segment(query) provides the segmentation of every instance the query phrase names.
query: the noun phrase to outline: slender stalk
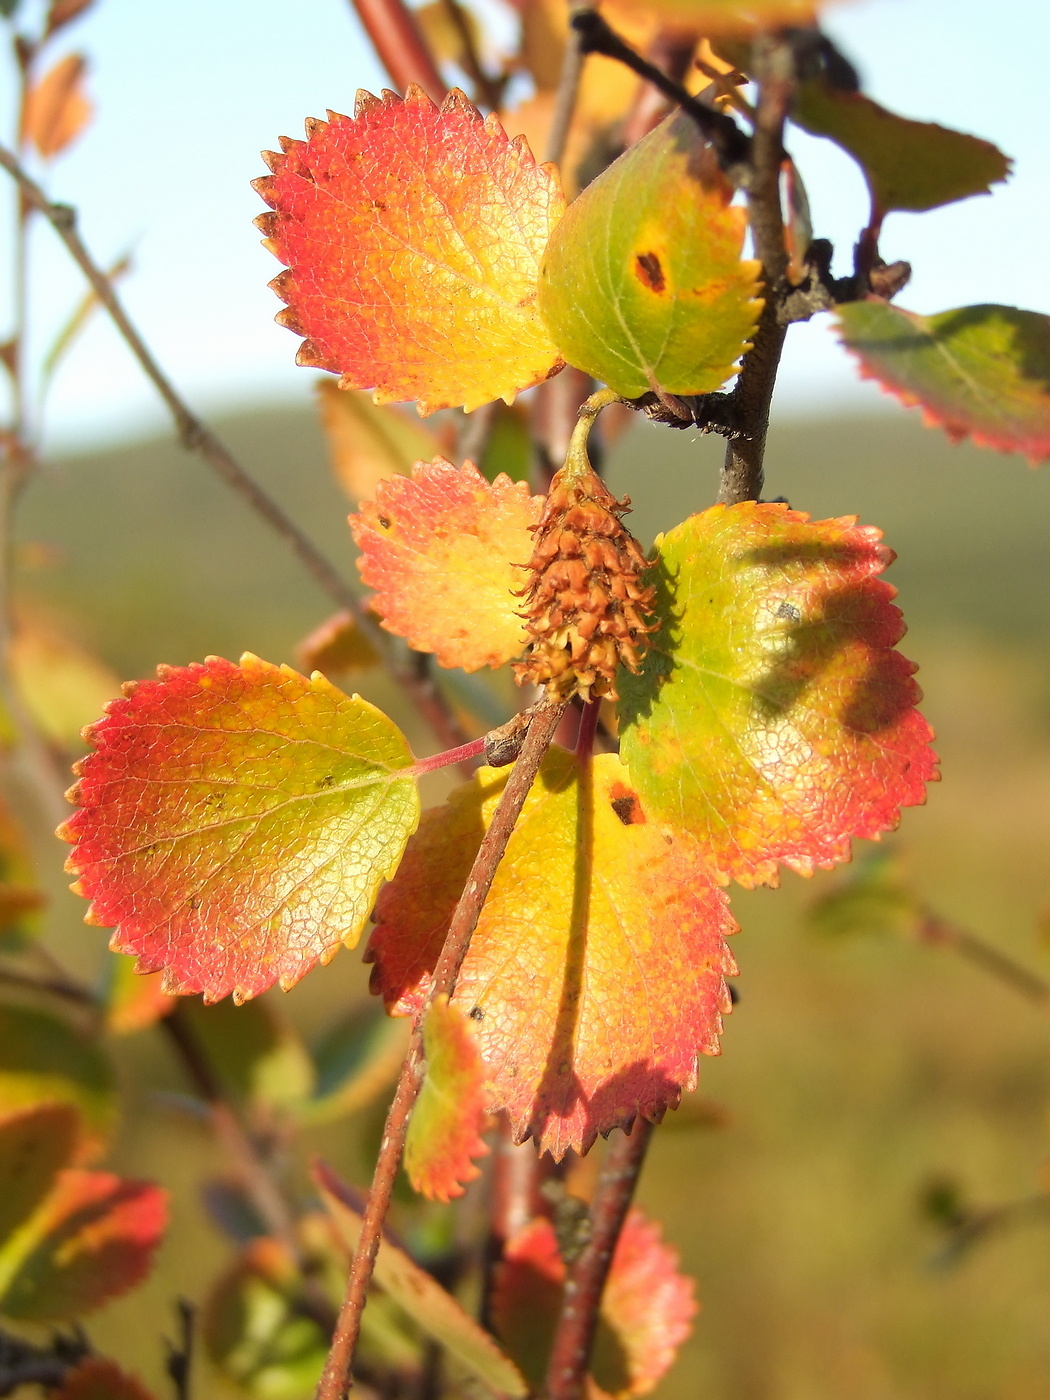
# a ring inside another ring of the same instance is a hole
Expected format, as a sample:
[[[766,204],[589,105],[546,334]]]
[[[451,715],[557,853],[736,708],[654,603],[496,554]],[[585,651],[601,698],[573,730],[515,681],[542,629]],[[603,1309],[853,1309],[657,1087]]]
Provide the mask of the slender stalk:
[[[417,84],[436,103],[441,104],[448,91],[415,18],[401,0],[352,0],[353,6],[380,60],[396,87],[403,93],[410,84]]]
[[[726,505],[760,498],[764,477],[763,465],[770,408],[786,332],[778,311],[785,286],[788,261],[781,205],[780,186],[784,124],[794,91],[794,58],[789,43],[773,36],[761,35],[755,41],[755,74],[759,83],[755,128],[751,143],[751,168],[746,187],[749,217],[755,254],[761,263],[765,290],[765,303],[751,350],[745,355],[735,391],[735,426],[739,433],[728,444],[720,481],[718,500]]]
[[[435,967],[426,1005],[419,1014],[386,1121],[362,1227],[332,1345],[318,1391],[318,1400],[343,1400],[350,1390],[352,1364],[360,1329],[360,1321],[405,1140],[410,1114],[421,1084],[423,1070],[422,1027],[427,1008],[437,995],[451,995],[485,899],[516,823],[566,706],[547,703],[535,707],[525,740],[481,844],[452,919],[444,946]]]
[[[98,1011],[98,1000],[90,990],[60,975],[48,977],[41,977],[9,967],[0,967],[0,984],[12,986],[57,997],[93,1011]]]
[[[125,311],[106,274],[92,258],[76,229],[76,211],[69,206],[51,203],[10,150],[0,144],[0,165],[11,175],[29,203],[48,220],[83,273],[142,368],[170,410],[182,446],[201,457],[292,550],[325,594],[353,617],[358,627],[386,659],[387,667],[444,746],[465,742],[466,737],[431,678],[416,674],[411,663],[401,665],[393,655],[390,636],[381,629],[331,562],[270,497],[209,427],[193,413],[166,376]]]
[[[976,935],[929,910],[923,916],[918,929],[918,940],[931,945],[950,948],[1032,1002],[1045,1006],[1050,1002],[1050,982]]]
[[[564,53],[551,124],[543,157],[544,161],[560,166],[564,156],[577,99],[586,55],[580,31],[574,27],[570,30]]]
[[[597,1327],[603,1291],[623,1224],[630,1206],[653,1131],[653,1125],[640,1117],[629,1132],[619,1135],[611,1145],[601,1171],[590,1211],[590,1234],[586,1244],[569,1271],[547,1372],[545,1393],[548,1400],[580,1400],[585,1392],[589,1360]]]

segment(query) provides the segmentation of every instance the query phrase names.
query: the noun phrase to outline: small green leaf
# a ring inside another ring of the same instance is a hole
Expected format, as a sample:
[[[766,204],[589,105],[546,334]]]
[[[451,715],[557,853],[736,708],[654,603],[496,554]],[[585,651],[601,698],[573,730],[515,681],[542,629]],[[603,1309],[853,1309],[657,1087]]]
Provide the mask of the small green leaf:
[[[551,236],[540,274],[539,306],[563,357],[629,399],[653,390],[692,395],[718,389],[734,372],[740,356],[747,350],[761,309],[757,262],[740,260],[747,218],[743,209],[731,204],[732,190],[691,118],[680,112],[669,117],[611,165],[571,205]]]
[[[529,482],[532,459],[532,440],[526,415],[521,405],[508,405],[498,400],[492,409],[493,417],[479,465],[481,473],[491,483],[502,473],[515,482]]]
[[[837,938],[856,935],[904,934],[915,930],[922,913],[918,900],[906,885],[893,849],[876,845],[846,867],[831,889],[812,904],[808,914],[809,925],[817,934]]]
[[[292,1024],[267,1000],[254,1000],[239,1006],[228,1000],[207,1006],[195,997],[180,1001],[180,1015],[186,1018],[210,1065],[229,1092],[243,1102],[293,1109],[308,1099],[312,1091],[314,1072],[310,1056]]]
[[[351,1115],[372,1102],[395,1078],[407,1050],[408,1028],[404,1021],[388,1017],[371,1005],[364,1011],[355,1012],[332,1027],[314,1047],[312,1053],[315,1070],[315,1084],[312,1097],[296,1109],[300,1119],[311,1124],[325,1123]]]
[[[970,436],[976,444],[1004,452],[1023,453],[1033,464],[1050,458],[1050,316],[1000,305],[976,305],[924,317],[874,298],[838,307],[837,316],[844,345],[857,357],[863,377],[873,379],[907,406],[920,406],[927,424],[942,428],[953,441]]]
[[[876,218],[895,210],[924,211],[988,191],[990,185],[1007,180],[1012,162],[990,142],[934,124],[902,118],[863,95],[835,90],[823,79],[814,79],[801,87],[792,119],[809,133],[830,139],[853,156],[865,174]]]

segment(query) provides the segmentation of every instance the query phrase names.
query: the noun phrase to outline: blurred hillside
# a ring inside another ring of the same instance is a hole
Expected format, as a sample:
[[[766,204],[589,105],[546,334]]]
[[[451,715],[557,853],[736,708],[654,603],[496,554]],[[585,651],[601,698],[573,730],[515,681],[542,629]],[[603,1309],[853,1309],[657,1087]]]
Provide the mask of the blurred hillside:
[[[697,1278],[705,1312],[658,1400],[1044,1400],[1050,1389],[1050,1230],[1037,1224],[994,1237],[953,1269],[930,1268],[940,1237],[918,1207],[927,1182],[947,1173],[979,1204],[1030,1196],[1047,1184],[1050,1022],[1045,1013],[952,956],[885,939],[829,944],[806,932],[800,914],[827,878],[786,880],[784,892],[735,893],[741,1002],[728,1025],[722,1058],[703,1066],[701,1092],[726,1106],[730,1123],[719,1130],[661,1130],[640,1193]],[[771,436],[767,492],[817,516],[851,513],[881,527],[900,557],[890,573],[911,628],[903,649],[918,662],[945,774],[925,809],[907,813],[896,841],[930,902],[1035,968],[1041,965],[1037,928],[1050,899],[1050,475],[923,430],[914,414],[782,423]],[[49,546],[50,563],[25,574],[24,587],[55,609],[124,676],[148,675],[155,664],[252,650],[272,660],[292,660],[294,643],[332,609],[291,558],[202,465],[168,442],[152,441],[58,461],[32,486],[23,516],[22,538]],[[227,1250],[191,1197],[210,1147],[139,1088],[119,1149],[123,1169],[161,1177],[181,1193],[162,1269],[144,1292],[107,1310],[88,1330],[153,1379],[159,1367],[158,1322],[178,1292],[194,1299]],[[346,503],[328,477],[318,428],[309,416],[264,409],[217,425],[233,450],[350,573]],[[635,497],[634,529],[644,540],[712,500],[721,443],[642,424],[617,445],[608,469],[612,488]],[[302,1026],[314,1027],[366,993],[358,953],[344,953],[281,1002]],[[161,1040],[148,1033],[128,1042],[123,1071],[134,1084],[148,1074],[180,1088]],[[58,938],[75,959],[102,942],[71,896],[58,907]],[[349,1129],[316,1134],[316,1143],[363,1186],[368,1169]],[[425,741],[382,681],[367,677],[359,687]]]

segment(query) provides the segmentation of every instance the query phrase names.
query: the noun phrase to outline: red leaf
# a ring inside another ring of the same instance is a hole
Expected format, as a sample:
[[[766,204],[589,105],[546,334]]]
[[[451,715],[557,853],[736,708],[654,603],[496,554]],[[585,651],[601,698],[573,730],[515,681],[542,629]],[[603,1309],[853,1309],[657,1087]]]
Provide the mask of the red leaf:
[[[141,973],[166,969],[165,991],[246,1000],[278,981],[286,988],[360,932],[378,887],[393,870],[419,813],[409,748],[395,725],[360,697],[347,697],[319,675],[310,680],[246,654],[239,667],[218,657],[186,668],[160,668],[158,680],[132,684],[89,734],[96,751],[77,766],[82,778],[69,795],[81,806],[60,833],[76,845],[68,866],[81,876],[75,888],[93,902],[88,921],[115,927],[113,950],[138,955]]]
[[[599,1329],[591,1365],[592,1397],[611,1393],[619,1400],[650,1393],[670,1368],[681,1344],[688,1337],[697,1308],[692,1280],[677,1271],[677,1252],[662,1243],[659,1228],[635,1208],[629,1213],[617,1245],[602,1300]],[[566,1271],[550,1221],[536,1218],[523,1228],[508,1244],[497,1268],[492,1311],[496,1331],[535,1389],[541,1388],[561,1302]]]
[[[970,437],[979,445],[1005,452],[1025,453],[1033,465],[1050,457],[1050,317],[1009,307],[989,305],[960,308],[926,318],[874,298],[838,307],[837,315],[844,345],[856,356],[863,377],[873,379],[905,405],[921,407],[926,424],[943,429],[954,442]]]
[[[431,462],[416,464],[411,478],[397,477],[379,484],[375,499],[349,518],[354,537],[362,551],[359,566],[364,582],[377,591],[370,604],[386,629],[406,638],[415,649],[434,652],[440,665],[473,671],[485,666],[497,667],[523,652],[527,639],[516,590],[523,588],[533,544],[530,528],[538,521],[544,500],[529,495],[527,486],[499,475],[491,486],[469,461],[460,470],[440,457]]]
[[[471,1018],[490,1084],[489,1109],[507,1109],[518,1140],[531,1135],[556,1157],[587,1149],[598,1134],[642,1116],[656,1118],[696,1082],[698,1053],[717,1053],[721,1013],[730,1007],[723,976],[736,970],[723,938],[735,928],[723,893],[715,887],[700,849],[688,836],[648,819],[623,765],[612,755],[599,756],[582,774],[572,754],[552,749],[523,810],[480,917],[451,1002]],[[507,776],[503,770],[483,769],[444,806],[426,813],[396,876],[380,895],[367,956],[376,961],[373,984],[394,1014],[411,1014],[421,1005],[457,899]]]
[[[468,1019],[443,996],[436,998],[427,1013],[423,1027],[426,1075],[411,1117],[404,1157],[405,1170],[414,1189],[430,1199],[446,1202],[463,1194],[465,1184],[481,1174],[471,1160],[489,1151],[479,1134],[485,1118],[485,1069]]]
[[[49,1392],[50,1400],[154,1400],[153,1395],[134,1377],[123,1371],[113,1361],[98,1357],[89,1357],[68,1372],[59,1388]]]
[[[494,116],[484,120],[459,91],[453,91],[440,110],[414,85],[405,98],[359,93],[355,120],[330,112],[330,122],[308,121],[308,141],[282,141],[286,154],[266,157],[274,173],[253,183],[274,212],[257,220],[269,247],[288,269],[270,284],[289,307],[277,320],[306,338],[297,361],[341,373],[344,388],[375,388],[375,401],[419,399],[419,412],[462,405],[469,410],[498,397],[506,398],[551,376],[562,364],[536,309],[538,268],[550,231],[564,208],[555,168],[537,165],[523,140],[510,141]]]
[[[34,1221],[33,1240],[0,1299],[0,1312],[27,1321],[60,1322],[93,1310],[141,1282],[150,1270],[153,1252],[162,1238],[167,1218],[166,1193],[150,1182],[124,1180],[110,1174],[70,1170],[60,1173],[56,1187]]]

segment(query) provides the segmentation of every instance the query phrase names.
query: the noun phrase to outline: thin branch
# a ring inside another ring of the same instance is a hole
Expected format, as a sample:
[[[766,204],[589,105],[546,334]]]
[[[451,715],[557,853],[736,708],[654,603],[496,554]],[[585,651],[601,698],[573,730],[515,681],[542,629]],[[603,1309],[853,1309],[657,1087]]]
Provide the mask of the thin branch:
[[[1050,982],[978,936],[930,911],[926,911],[922,916],[916,935],[920,941],[936,947],[948,947],[995,977],[1004,984],[1033,1002],[1043,1006],[1050,1004]]]
[[[392,652],[390,636],[381,629],[334,566],[247,471],[206,424],[195,415],[171,384],[127,315],[106,274],[92,258],[76,229],[77,213],[71,206],[51,203],[42,189],[31,179],[12,152],[0,144],[0,165],[10,174],[31,205],[39,210],[54,228],[171,413],[182,445],[203,459],[293,551],[318,585],[342,609],[350,613],[361,631],[383,655],[391,673],[445,747],[464,742],[466,737],[434,683],[414,673],[411,665],[399,664]]]
[[[730,439],[720,479],[718,500],[726,505],[760,498],[764,479],[763,464],[770,408],[786,332],[777,312],[785,288],[788,262],[781,205],[780,188],[784,125],[795,87],[793,50],[786,39],[760,34],[754,44],[754,71],[759,84],[755,128],[751,141],[751,167],[746,186],[749,218],[755,254],[761,263],[766,299],[751,349],[745,354],[733,396],[735,427],[741,436]]]
[[[318,1400],[344,1400],[350,1391],[352,1367],[366,1295],[403,1150],[411,1111],[420,1088],[423,1073],[422,1026],[427,1009],[437,995],[451,995],[485,900],[516,823],[566,706],[543,702],[534,709],[525,740],[496,807],[451,920],[449,930],[433,974],[427,1002],[417,1019],[384,1129],[358,1245],[350,1269],[346,1292],[318,1393]]]
[[[543,156],[544,161],[560,166],[565,154],[569,131],[576,106],[586,53],[583,46],[583,34],[574,24],[570,29],[564,52],[552,119]]]
[[[602,1296],[612,1260],[653,1132],[653,1124],[639,1117],[629,1133],[621,1134],[611,1145],[602,1168],[591,1209],[589,1238],[569,1271],[547,1373],[545,1394],[548,1400],[581,1400],[585,1390],[589,1362],[597,1327]]]
[[[404,94],[410,84],[417,84],[435,102],[440,105],[447,93],[447,88],[415,18],[401,0],[350,0],[380,60],[396,87]]]
[[[441,0],[443,9],[456,32],[461,48],[460,59],[462,67],[473,83],[475,101],[496,111],[501,103],[505,80],[491,78],[484,70],[477,49],[474,32],[471,28],[466,12],[457,0]]]
[[[88,989],[62,976],[41,977],[6,966],[0,966],[0,984],[11,986],[57,997],[97,1012],[99,1008],[98,998]]]

